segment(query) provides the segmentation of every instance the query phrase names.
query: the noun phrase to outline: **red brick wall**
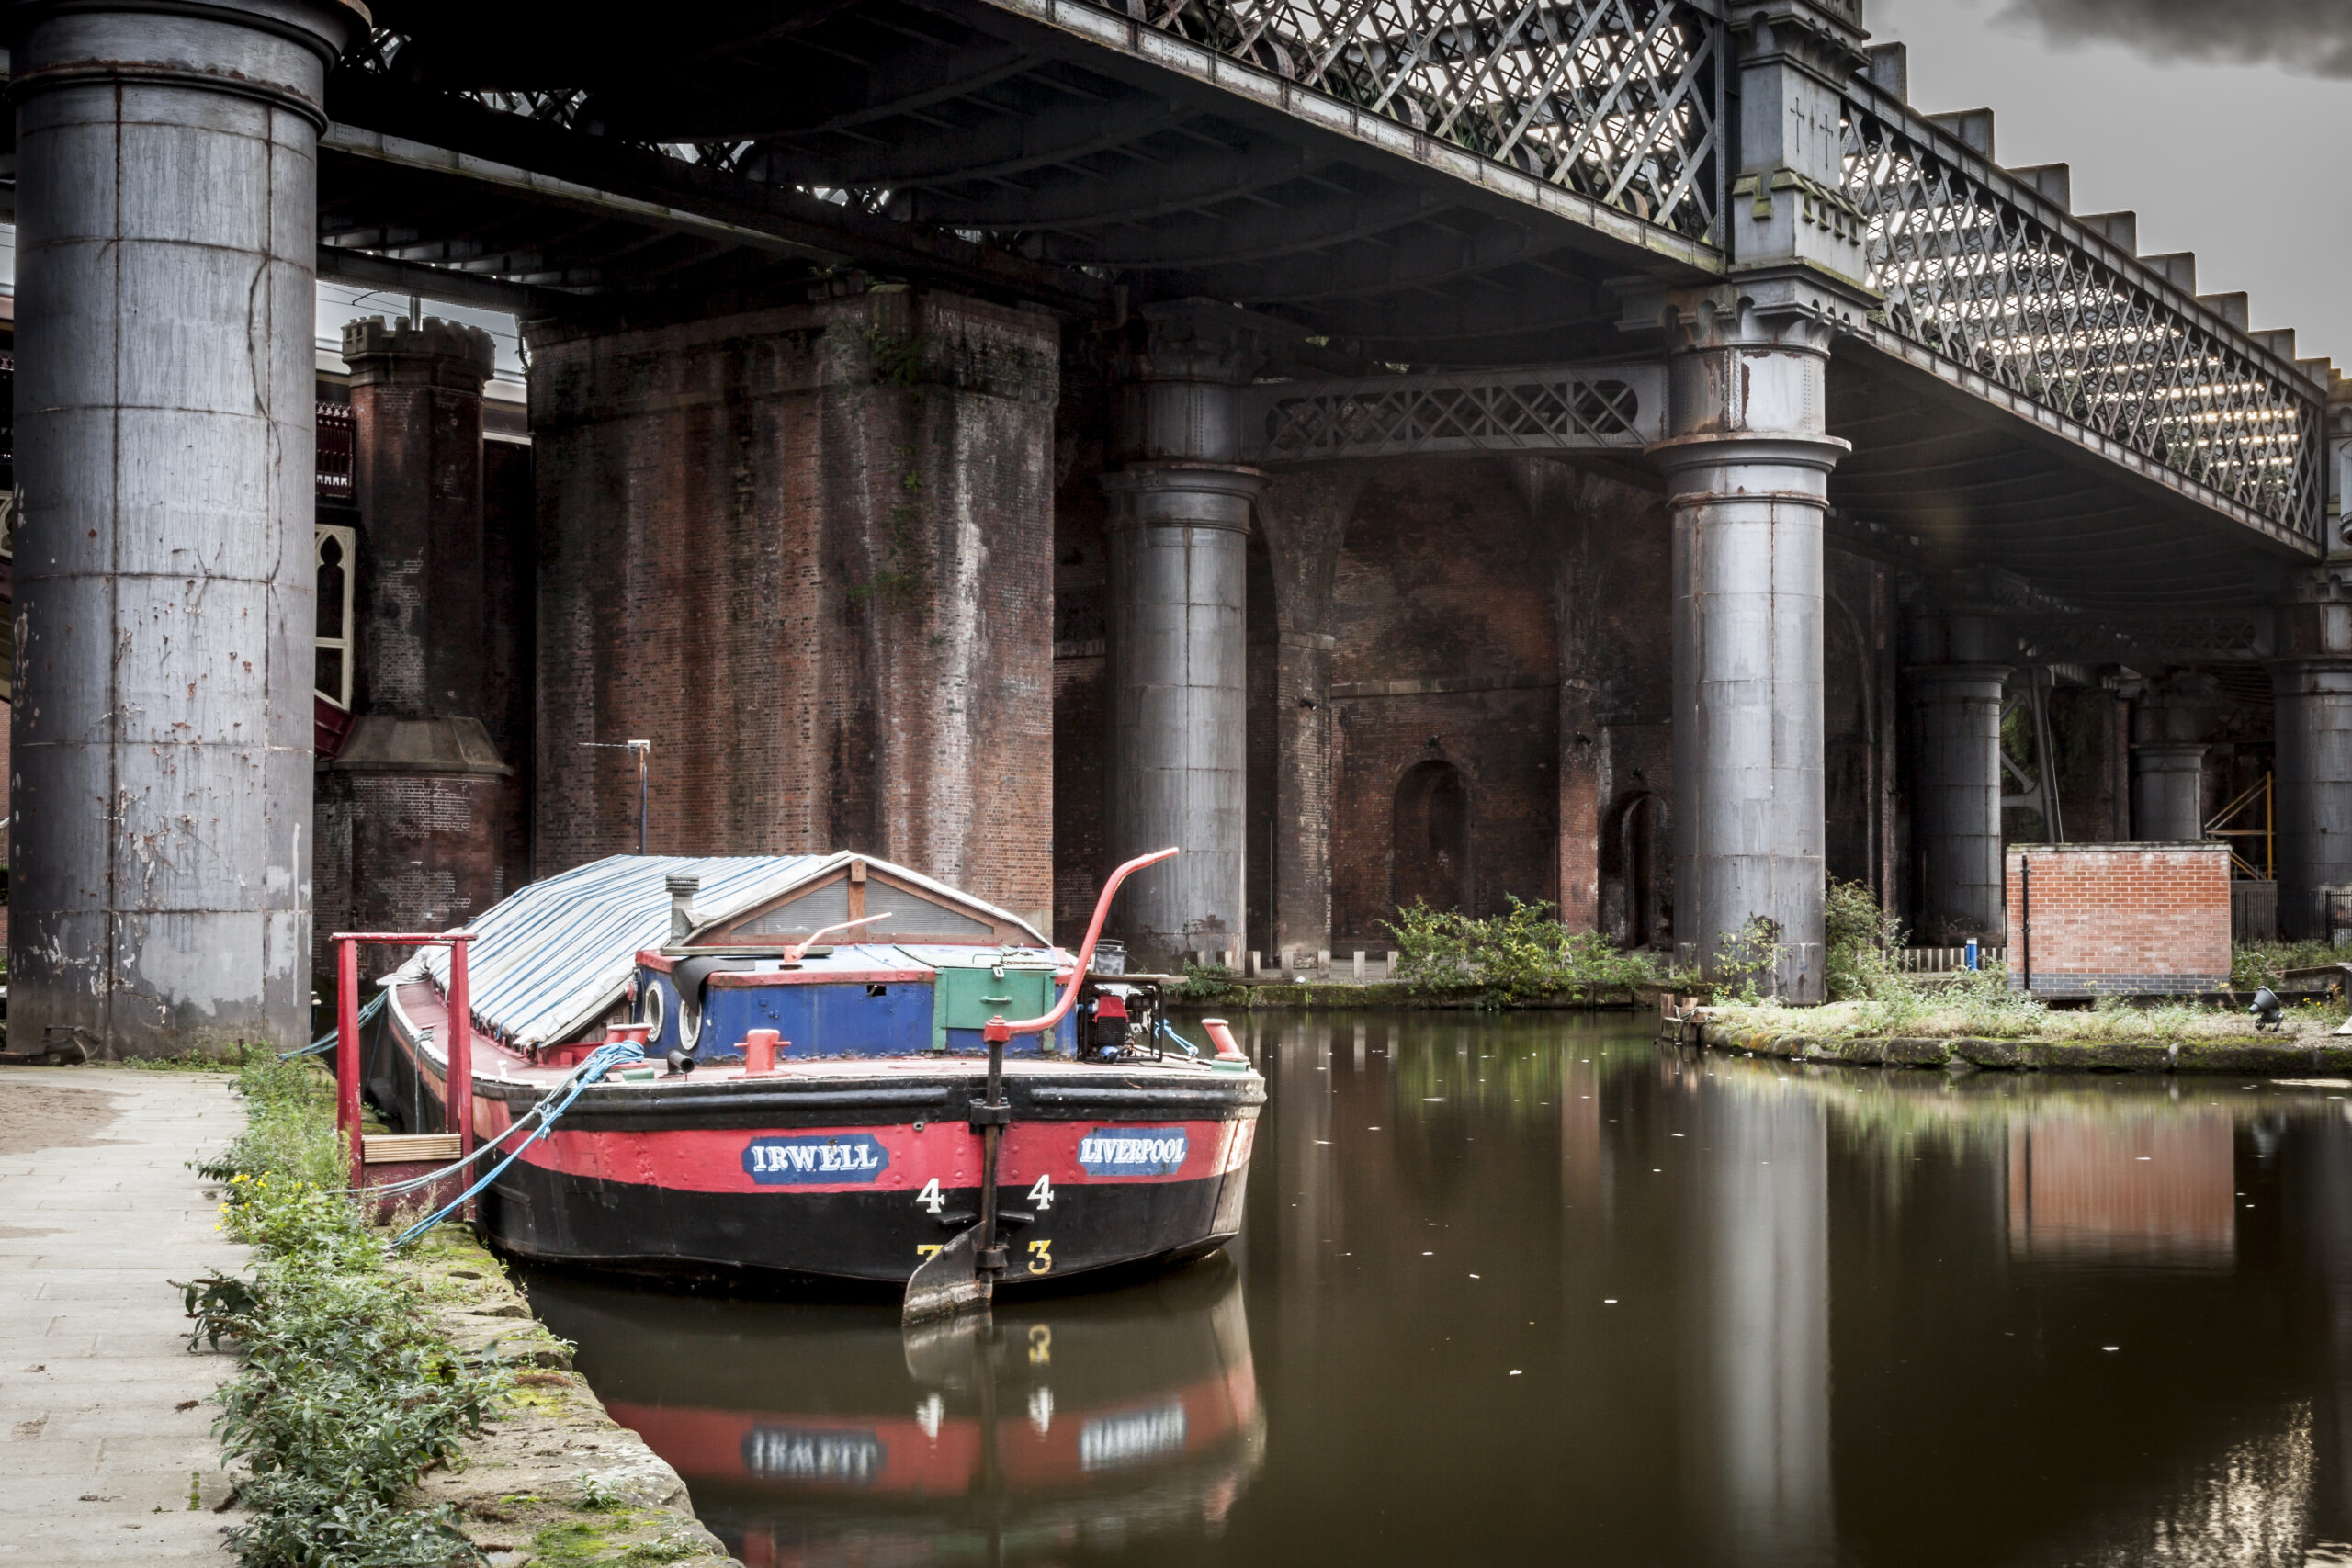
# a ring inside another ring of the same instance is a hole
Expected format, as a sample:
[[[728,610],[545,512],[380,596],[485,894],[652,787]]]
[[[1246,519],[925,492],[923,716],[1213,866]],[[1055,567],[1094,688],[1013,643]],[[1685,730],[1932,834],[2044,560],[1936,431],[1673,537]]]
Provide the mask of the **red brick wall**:
[[[1507,908],[1507,896],[1550,901],[1556,897],[1559,726],[1557,631],[1554,618],[1550,549],[1500,464],[1483,461],[1412,462],[1385,467],[1367,487],[1353,513],[1339,568],[1334,601],[1333,937],[1336,948],[1387,945],[1382,922],[1391,918],[1396,793],[1407,772],[1424,760],[1443,759],[1460,770],[1468,792],[1470,910],[1482,916]]]
[[[1583,620],[1582,657],[1573,661],[1591,690],[1585,712],[1569,720],[1565,740],[1573,752],[1588,755],[1594,798],[1581,852],[1594,864],[1599,897],[1597,927],[1621,942],[1659,944],[1669,933],[1672,899],[1671,524],[1658,494],[1589,475],[1579,484],[1573,513],[1586,540],[1576,615]]]
[[[2183,992],[2219,988],[2227,984],[2232,960],[2229,863],[2226,846],[2104,844],[2012,848],[2007,855],[2009,985],[2020,989],[2028,959],[2022,869],[2030,863],[2030,988],[2037,994],[2070,995]]]
[[[1058,331],[1052,318],[930,293],[879,293],[716,319],[602,331],[534,326],[532,407],[539,518],[537,874],[635,846],[637,775],[627,752],[585,750],[583,741],[652,740],[651,849],[657,852],[742,853],[861,849],[934,875],[1021,913],[1041,914],[1052,906],[1053,420]]]

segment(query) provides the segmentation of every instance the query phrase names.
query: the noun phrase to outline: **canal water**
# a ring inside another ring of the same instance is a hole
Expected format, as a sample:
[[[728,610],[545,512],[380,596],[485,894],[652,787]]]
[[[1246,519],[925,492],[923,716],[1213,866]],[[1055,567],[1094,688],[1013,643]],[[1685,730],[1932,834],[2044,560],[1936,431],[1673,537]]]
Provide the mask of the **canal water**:
[[[1244,1236],[1224,1258],[1115,1291],[1000,1301],[990,1336],[904,1343],[889,1303],[718,1301],[544,1276],[530,1292],[606,1403],[686,1477],[698,1512],[746,1564],[1660,1564],[2075,1565],[2352,1563],[2352,1084],[1831,1070],[1658,1047],[1645,1021],[1619,1016],[1325,1015],[1251,1022],[1241,1032],[1271,1080]]]

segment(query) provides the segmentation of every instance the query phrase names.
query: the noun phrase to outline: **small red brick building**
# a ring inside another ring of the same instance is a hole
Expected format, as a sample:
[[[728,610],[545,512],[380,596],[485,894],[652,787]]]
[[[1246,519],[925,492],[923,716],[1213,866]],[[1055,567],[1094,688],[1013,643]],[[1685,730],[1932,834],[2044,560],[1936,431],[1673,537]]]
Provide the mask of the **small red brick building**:
[[[2009,987],[2053,997],[2196,992],[2227,986],[2232,964],[2231,867],[2225,842],[2181,842],[2063,844],[2010,848],[2006,856]]]

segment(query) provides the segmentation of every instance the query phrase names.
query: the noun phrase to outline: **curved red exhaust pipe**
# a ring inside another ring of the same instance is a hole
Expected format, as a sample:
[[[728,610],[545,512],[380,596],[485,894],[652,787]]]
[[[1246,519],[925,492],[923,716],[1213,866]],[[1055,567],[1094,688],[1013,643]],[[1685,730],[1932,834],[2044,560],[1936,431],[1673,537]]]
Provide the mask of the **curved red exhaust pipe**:
[[[1069,979],[1053,1009],[1041,1018],[1008,1022],[1001,1015],[990,1019],[984,1028],[984,1039],[991,1043],[1008,1041],[1015,1034],[1050,1030],[1069,1011],[1082,985],[1115,893],[1125,878],[1135,872],[1179,854],[1181,849],[1172,847],[1137,857],[1118,867],[1105,883]]]
[[[1215,1047],[1215,1055],[1217,1059],[1227,1061],[1246,1061],[1246,1055],[1235,1041],[1227,1021],[1220,1019],[1203,1019],[1203,1028]]]

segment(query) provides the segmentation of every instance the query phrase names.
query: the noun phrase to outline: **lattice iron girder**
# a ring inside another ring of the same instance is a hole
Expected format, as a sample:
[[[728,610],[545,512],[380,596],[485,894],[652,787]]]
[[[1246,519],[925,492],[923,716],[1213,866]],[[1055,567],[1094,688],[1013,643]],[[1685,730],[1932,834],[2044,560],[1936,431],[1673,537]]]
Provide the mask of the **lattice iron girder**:
[[[1866,217],[1871,282],[1886,299],[1874,321],[1922,347],[2305,540],[2318,541],[2322,489],[2318,397],[2295,369],[2050,204],[2007,174],[1966,152],[1905,107],[1859,84],[1849,97],[1846,124],[1847,192]]]
[[[1087,4],[1221,55],[1695,241],[1718,243],[1723,150],[1720,23],[1683,0],[1564,0],[1551,5],[1477,0],[1086,0]],[[1005,8],[1029,14],[1039,7],[1015,2]]]
[[[2273,621],[2267,612],[2251,611],[2226,615],[2136,616],[2120,623],[2084,617],[2033,618],[2015,624],[2021,660],[2036,663],[2128,664],[2149,671],[2169,666],[2264,663],[2275,655]]]
[[[1257,445],[1250,461],[1272,465],[1371,457],[1511,452],[1638,452],[1665,434],[1666,378],[1663,366],[1542,367],[1473,374],[1420,374],[1348,380],[1268,383],[1243,393],[1243,428]]]

